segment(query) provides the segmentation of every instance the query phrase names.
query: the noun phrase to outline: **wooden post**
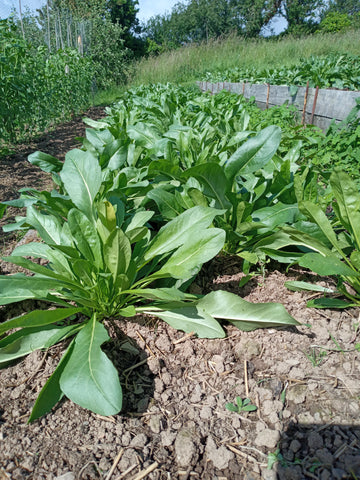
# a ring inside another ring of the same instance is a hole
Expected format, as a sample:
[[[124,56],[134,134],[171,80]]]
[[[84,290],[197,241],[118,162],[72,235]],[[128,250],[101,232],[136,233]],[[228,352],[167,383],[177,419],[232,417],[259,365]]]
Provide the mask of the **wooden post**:
[[[318,96],[319,86],[316,86],[315,94],[314,99],[312,110],[310,121],[310,124],[313,124],[313,122],[316,106]]]
[[[268,109],[269,103],[270,86],[270,83],[268,83],[267,86],[267,92],[266,105],[266,109]]]
[[[304,99],[304,103],[302,115],[302,125],[305,125],[305,119],[306,109],[307,101],[309,86],[309,81],[307,81],[306,89]]]

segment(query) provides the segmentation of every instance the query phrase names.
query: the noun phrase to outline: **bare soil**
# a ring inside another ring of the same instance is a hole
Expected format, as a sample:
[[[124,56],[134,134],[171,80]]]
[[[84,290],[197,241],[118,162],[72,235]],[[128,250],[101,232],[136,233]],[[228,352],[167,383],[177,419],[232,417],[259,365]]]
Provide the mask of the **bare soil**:
[[[360,479],[360,374],[358,345],[359,309],[341,311],[308,309],[305,303],[312,295],[288,291],[283,282],[290,279],[310,279],[325,285],[331,284],[331,279],[320,279],[299,270],[291,270],[286,276],[279,265],[269,265],[264,276],[256,276],[243,288],[238,287],[242,276],[240,259],[234,257],[219,256],[204,267],[192,287],[196,293],[206,293],[215,289],[227,289],[252,302],[281,302],[302,325],[298,327],[242,332],[231,326],[226,326],[227,338],[212,340],[196,339],[150,317],[139,317],[132,321],[119,321],[110,330],[112,339],[104,349],[118,369],[125,396],[123,411],[119,415],[105,418],[87,411],[65,399],[47,416],[31,424],[27,420],[38,393],[55,368],[66,345],[61,344],[43,352],[35,352],[16,364],[0,371],[0,480],[48,480],[103,479],[107,480],[174,479],[236,480],[313,479]],[[0,201],[17,198],[19,188],[52,189],[50,177],[28,163],[25,157],[34,151],[41,150],[62,159],[68,150],[77,146],[75,137],[84,135],[84,124],[77,118],[30,144],[20,146],[15,154],[0,160]],[[235,402],[236,397],[247,398],[257,407],[257,411],[236,413],[228,410],[226,404]],[[8,253],[20,239],[13,234],[0,233],[2,251]],[[17,315],[36,307],[32,301],[15,306]],[[13,273],[12,267],[2,261],[1,274]],[[94,110],[85,114],[97,119],[104,113],[100,110]],[[9,308],[2,308],[0,314],[4,320],[9,314]],[[9,208],[7,223],[18,211]]]

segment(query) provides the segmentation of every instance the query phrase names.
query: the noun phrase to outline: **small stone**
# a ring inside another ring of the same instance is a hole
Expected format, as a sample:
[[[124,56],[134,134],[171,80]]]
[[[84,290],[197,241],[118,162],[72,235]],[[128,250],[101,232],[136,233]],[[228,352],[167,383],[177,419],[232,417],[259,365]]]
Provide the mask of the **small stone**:
[[[160,433],[161,425],[161,421],[162,415],[151,415],[150,417],[149,426],[152,432],[157,434]]]
[[[213,465],[219,470],[223,470],[227,468],[230,460],[234,459],[234,454],[230,451],[223,445],[217,448],[215,442],[212,437],[208,437],[206,444],[206,451],[207,459],[212,461]]]
[[[53,480],[75,480],[75,476],[72,472],[68,472],[60,476],[54,478],[56,479]]]
[[[175,453],[177,461],[180,467],[186,467],[190,465],[191,461],[194,456],[196,452],[196,448],[195,444],[192,440],[192,434],[188,429],[183,429],[178,432],[176,437],[175,444]]]
[[[310,449],[311,450],[315,450],[319,449],[323,447],[323,439],[321,435],[319,433],[315,432],[311,432],[308,436],[308,445]]]
[[[272,449],[270,448],[275,448],[277,444],[280,439],[280,432],[277,430],[265,429],[259,433],[255,439],[255,444],[258,446],[262,446]]]
[[[295,403],[296,404],[300,404],[304,402],[305,401],[307,388],[305,385],[296,385],[293,387],[288,389],[286,396],[286,399]]]
[[[163,431],[160,433],[161,443],[163,447],[167,447],[171,446],[174,441],[176,437],[176,433],[169,431],[171,430],[165,430],[167,431]]]
[[[200,418],[204,420],[208,420],[213,417],[212,411],[210,407],[206,406],[204,406],[200,411]]]
[[[316,450],[315,455],[316,453],[316,457],[325,467],[329,467],[333,465],[334,461],[334,459],[332,455],[328,449],[324,448]]]
[[[289,449],[293,452],[295,453],[299,451],[301,447],[301,443],[297,440],[295,439],[291,441]]]
[[[147,438],[145,434],[138,434],[132,439],[130,443],[130,447],[137,448],[143,448],[146,444],[148,439]]]

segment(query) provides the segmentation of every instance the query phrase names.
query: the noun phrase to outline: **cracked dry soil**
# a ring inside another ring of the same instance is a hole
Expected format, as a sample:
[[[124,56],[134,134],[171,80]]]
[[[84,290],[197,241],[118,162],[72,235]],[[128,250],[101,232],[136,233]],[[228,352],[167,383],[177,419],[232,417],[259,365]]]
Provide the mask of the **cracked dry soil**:
[[[57,364],[65,346],[61,344],[43,352],[35,352],[10,367],[0,370],[0,480],[59,480],[104,479],[194,480],[355,479],[360,478],[360,374],[358,344],[359,309],[340,311],[307,309],[305,303],[312,294],[291,292],[284,287],[285,280],[316,280],[325,285],[331,284],[331,279],[319,279],[295,268],[285,276],[279,265],[270,265],[265,276],[256,277],[242,289],[238,286],[242,276],[240,259],[220,256],[204,266],[193,287],[198,294],[221,288],[235,293],[252,302],[281,302],[302,325],[298,327],[242,332],[231,326],[226,326],[227,338],[212,340],[196,339],[150,317],[138,317],[133,321],[118,321],[115,328],[110,328],[111,340],[105,347],[106,352],[118,368],[124,392],[124,409],[119,415],[105,418],[87,411],[65,399],[47,416],[29,425],[27,420],[38,393]],[[65,153],[76,146],[75,137],[84,135],[84,125],[79,117],[36,141],[19,147],[14,155],[0,159],[0,201],[16,198],[20,187],[51,189],[51,178],[26,161],[27,155],[39,149],[63,159]],[[225,404],[234,402],[237,396],[250,399],[258,410],[239,414],[227,410]],[[17,242],[15,235],[0,233],[2,253],[9,254]],[[18,315],[35,307],[33,302],[25,302],[15,307]],[[0,262],[0,272],[7,275],[13,272],[11,265]],[[94,108],[87,116],[99,118],[103,111]],[[10,314],[11,307],[0,309],[2,321]],[[17,212],[10,209],[6,222]]]

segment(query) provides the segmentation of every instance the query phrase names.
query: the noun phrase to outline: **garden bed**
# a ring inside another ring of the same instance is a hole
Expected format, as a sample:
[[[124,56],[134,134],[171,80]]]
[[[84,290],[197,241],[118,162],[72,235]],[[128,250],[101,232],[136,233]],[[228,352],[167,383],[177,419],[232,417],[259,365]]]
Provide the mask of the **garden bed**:
[[[264,275],[255,276],[243,289],[238,286],[242,277],[241,262],[237,257],[219,256],[204,266],[192,287],[193,293],[206,293],[220,288],[235,293],[252,302],[281,302],[292,316],[302,324],[298,327],[242,332],[231,326],[225,326],[227,337],[223,339],[205,340],[176,331],[166,324],[149,316],[138,316],[133,320],[116,322],[105,350],[118,369],[124,393],[124,410],[116,416],[102,417],[86,410],[65,399],[49,414],[31,424],[27,424],[31,409],[40,390],[58,362],[65,345],[55,346],[45,352],[35,352],[16,364],[0,371],[0,479],[127,479],[276,479],[352,479],[360,476],[359,353],[355,348],[358,342],[359,308],[343,311],[307,309],[306,302],[313,293],[291,292],[284,287],[285,280],[307,280],[310,274],[294,269],[285,276],[279,265],[271,264]],[[20,147],[16,155],[2,160],[1,200],[15,198],[20,187],[51,188],[50,177],[26,162],[26,156],[36,150],[41,150],[62,159],[67,151],[75,146],[74,137],[83,135],[84,127],[80,119],[61,127],[54,133],[28,146]],[[257,411],[236,413],[228,410],[226,404],[236,402],[236,397],[249,398]],[[4,253],[9,253],[19,239],[13,235],[1,236]],[[18,314],[36,307],[30,300],[15,306]],[[14,313],[14,305],[0,309],[3,319]],[[1,262],[2,274],[12,274],[14,267]],[[321,284],[328,286],[333,280],[321,278]]]

